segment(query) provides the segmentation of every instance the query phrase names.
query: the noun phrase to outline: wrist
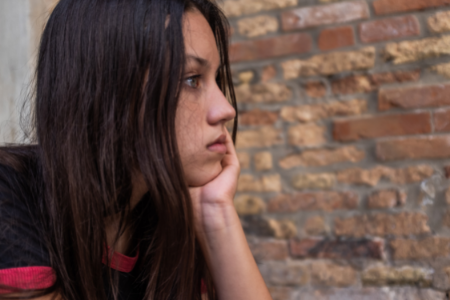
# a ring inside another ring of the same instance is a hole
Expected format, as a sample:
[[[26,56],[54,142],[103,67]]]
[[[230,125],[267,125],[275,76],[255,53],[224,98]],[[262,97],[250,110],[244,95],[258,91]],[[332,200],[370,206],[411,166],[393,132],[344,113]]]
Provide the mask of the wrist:
[[[207,203],[202,205],[202,221],[203,219],[202,230],[207,234],[216,234],[221,232],[225,232],[237,226],[241,226],[239,218],[234,206],[231,201],[231,204],[225,204]]]

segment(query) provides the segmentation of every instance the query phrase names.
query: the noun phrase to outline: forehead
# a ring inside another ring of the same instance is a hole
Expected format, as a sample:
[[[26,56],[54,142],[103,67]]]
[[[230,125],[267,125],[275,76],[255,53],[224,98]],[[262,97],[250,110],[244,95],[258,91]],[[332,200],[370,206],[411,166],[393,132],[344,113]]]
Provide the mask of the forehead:
[[[188,56],[192,56],[199,57],[208,61],[209,63],[217,65],[219,64],[219,55],[214,35],[209,24],[203,15],[197,10],[193,10],[185,13],[183,21],[183,33],[185,42],[186,54]]]

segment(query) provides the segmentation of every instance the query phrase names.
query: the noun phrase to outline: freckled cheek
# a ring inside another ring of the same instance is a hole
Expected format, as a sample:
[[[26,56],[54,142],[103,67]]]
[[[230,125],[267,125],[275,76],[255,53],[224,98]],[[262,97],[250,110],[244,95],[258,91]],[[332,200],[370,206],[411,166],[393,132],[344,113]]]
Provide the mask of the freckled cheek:
[[[182,104],[177,111],[176,122],[177,140],[181,157],[183,161],[183,164],[199,164],[205,157],[206,146],[208,143],[201,121],[203,117],[201,108],[197,105],[190,105]]]

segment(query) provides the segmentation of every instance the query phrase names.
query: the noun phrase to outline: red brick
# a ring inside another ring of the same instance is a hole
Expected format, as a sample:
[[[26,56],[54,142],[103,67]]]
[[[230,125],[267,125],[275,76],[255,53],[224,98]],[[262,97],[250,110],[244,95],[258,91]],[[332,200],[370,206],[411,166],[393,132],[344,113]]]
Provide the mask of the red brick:
[[[296,294],[295,291],[296,290],[292,287],[288,287],[278,286],[274,287],[272,286],[268,286],[269,293],[270,293],[273,300],[288,300],[292,299],[293,295]]]
[[[310,263],[311,277],[311,285],[319,287],[332,287],[330,286],[343,287],[354,286],[358,282],[357,273],[355,269],[350,266],[342,264],[337,264],[332,262],[322,261],[313,261]]]
[[[450,5],[450,0],[394,0],[396,1],[388,0],[377,0],[372,3],[375,10],[375,13],[379,15],[410,11],[423,10],[428,8],[432,8],[441,6]]]
[[[434,114],[434,127],[436,132],[446,132],[450,131],[450,109],[439,109],[441,110],[437,110]]]
[[[430,85],[395,88],[385,88],[380,90],[378,98],[378,104],[379,110],[387,110],[395,108],[401,108],[408,109],[428,107],[436,107],[450,105],[450,84],[436,84]]]
[[[326,51],[331,50],[339,48],[351,46],[355,44],[353,28],[349,26],[332,28],[322,30],[319,36],[318,41],[318,45],[321,51]]]
[[[334,93],[339,94],[345,94],[366,93],[374,91],[378,89],[382,84],[400,83],[419,80],[420,76],[420,71],[415,70],[413,71],[403,71],[380,73],[368,75],[354,75],[334,80],[332,83],[332,89]]]
[[[376,155],[379,160],[384,161],[411,159],[427,159],[450,158],[450,138],[449,134],[444,136],[433,136],[421,137],[405,138],[391,139],[378,142],[376,148]]]
[[[270,239],[264,239],[253,237],[248,237],[248,243],[249,247],[256,261],[273,260],[283,260],[289,257],[288,245],[287,241]]]
[[[430,113],[412,113],[410,114],[376,116],[372,116],[360,118],[351,118],[334,121],[333,136],[335,140],[342,141],[349,141],[382,137],[405,135],[431,133]]]
[[[406,203],[406,197],[407,197],[406,193],[401,191],[392,189],[386,190],[380,190],[372,193],[369,197],[367,203],[367,207],[370,209],[374,209],[391,208],[395,207],[402,206]]]
[[[412,36],[416,36],[420,34],[420,26],[418,21],[415,16],[401,16],[403,17],[398,17],[387,19],[373,21],[360,24],[359,29],[360,38],[363,43],[371,43],[407,37]]]
[[[345,2],[299,8],[282,13],[282,27],[285,31],[319,26],[323,25],[348,22],[360,19],[368,18],[370,14],[366,1],[357,0],[359,1],[349,1]]]
[[[382,214],[366,215],[343,218],[339,218],[335,220],[335,226],[334,231],[337,236],[362,237],[367,235],[376,236],[395,235],[399,236],[404,235],[414,235],[430,233],[430,229],[427,223],[428,219],[427,215],[420,213],[405,212],[397,214]]]
[[[307,82],[304,87],[307,95],[310,97],[315,98],[320,98],[326,95],[327,89],[325,85],[321,82]]]
[[[342,210],[357,209],[359,200],[358,197],[355,193],[349,192],[307,192],[303,193],[298,193],[291,195],[281,195],[275,198],[271,199],[268,205],[268,212],[294,212],[302,210],[314,210],[327,211]]]
[[[358,258],[379,259],[383,259],[384,244],[384,240],[371,240],[367,239],[355,240],[340,240],[318,239],[302,239],[304,240],[291,239],[289,244],[291,255],[296,258],[309,258],[332,259],[349,259]]]
[[[391,241],[390,245],[393,251],[393,259],[426,259],[428,258],[435,259],[438,257],[447,257],[450,252],[450,238],[440,237],[435,236],[417,240],[409,239],[396,239]]]
[[[278,112],[265,111],[257,109],[254,109],[254,110],[241,113],[239,116],[239,123],[242,125],[272,125],[277,121],[278,117]]]
[[[312,47],[312,40],[310,35],[305,33],[297,33],[293,34],[285,35],[277,37],[233,43],[230,47],[230,61],[235,62],[266,59],[276,57],[294,54],[298,54],[310,52]]]
[[[450,179],[450,166],[448,165],[446,166],[444,166],[444,170],[445,176],[447,179]]]
[[[262,72],[261,78],[261,82],[267,82],[274,78],[276,76],[277,72],[277,71],[273,65],[268,65],[270,66],[265,67]]]

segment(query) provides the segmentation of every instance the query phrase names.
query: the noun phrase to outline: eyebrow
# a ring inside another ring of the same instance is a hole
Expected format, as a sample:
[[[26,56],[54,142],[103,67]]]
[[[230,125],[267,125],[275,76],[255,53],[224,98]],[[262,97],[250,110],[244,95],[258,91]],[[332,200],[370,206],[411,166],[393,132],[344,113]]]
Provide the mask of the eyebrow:
[[[197,62],[200,66],[204,67],[208,67],[210,66],[210,62],[206,59],[193,55],[187,55],[186,58],[188,60],[193,60]],[[222,64],[220,64],[217,69],[218,71],[222,66]]]
[[[208,66],[210,65],[209,61],[203,58],[197,56],[191,55],[187,55],[186,58],[188,60],[192,60],[196,61],[199,65],[204,66]]]

